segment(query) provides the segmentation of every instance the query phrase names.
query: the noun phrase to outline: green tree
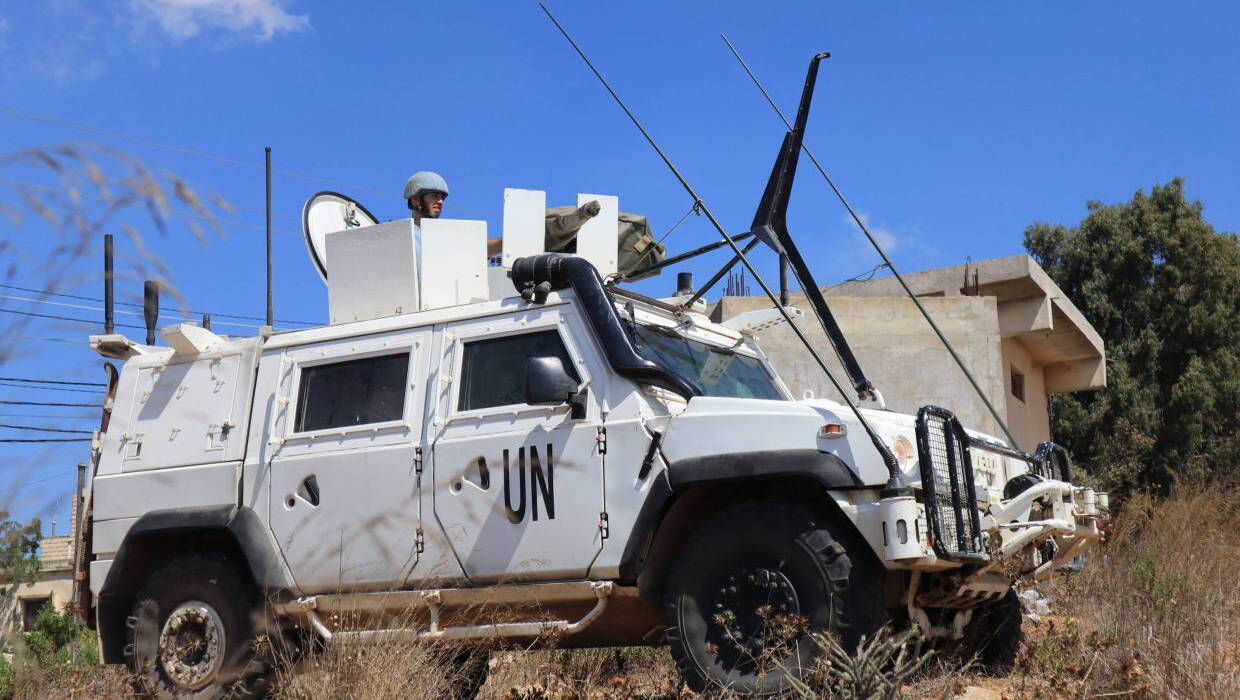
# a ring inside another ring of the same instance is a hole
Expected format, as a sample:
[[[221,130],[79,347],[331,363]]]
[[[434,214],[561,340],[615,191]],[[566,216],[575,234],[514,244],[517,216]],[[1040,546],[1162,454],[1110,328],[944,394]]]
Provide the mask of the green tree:
[[[40,562],[37,555],[41,537],[41,524],[37,518],[25,524],[10,520],[7,512],[0,511],[0,598],[9,595],[16,584],[35,582],[40,568]]]
[[[1087,203],[1088,214],[1077,227],[1037,223],[1025,230],[1024,245],[1104,338],[1107,355],[1107,390],[1054,396],[1051,402],[1052,432],[1104,485],[1123,495],[1134,488],[1149,487],[1163,494],[1175,479],[1198,481],[1233,476],[1240,461],[1240,246],[1234,233],[1218,233],[1202,216],[1202,203],[1185,198],[1183,181],[1178,178],[1120,204]]]

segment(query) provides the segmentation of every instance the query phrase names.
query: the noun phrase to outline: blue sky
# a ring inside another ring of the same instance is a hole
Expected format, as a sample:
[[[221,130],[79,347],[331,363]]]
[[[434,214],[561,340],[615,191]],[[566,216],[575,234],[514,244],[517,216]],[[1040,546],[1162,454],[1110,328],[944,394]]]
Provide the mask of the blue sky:
[[[1033,221],[1077,223],[1091,198],[1111,203],[1180,175],[1218,230],[1239,230],[1240,64],[1233,37],[1240,13],[1231,3],[1082,3],[556,2],[550,6],[728,227],[737,233],[747,228],[783,131],[718,36],[726,32],[787,112],[795,109],[807,61],[819,49],[834,53],[822,70],[806,141],[883,239],[900,269],[913,270],[1021,253],[1021,232]],[[73,143],[119,148],[158,173],[173,172],[205,195],[218,195],[235,205],[222,232],[200,245],[179,215],[161,236],[140,210],[122,212],[109,230],[130,222],[171,271],[190,308],[257,317],[263,314],[262,171],[93,134],[14,115],[13,110],[261,166],[263,146],[272,146],[275,168],[347,184],[329,185],[279,173],[274,180],[276,317],[314,322],[326,319],[326,296],[298,234],[301,203],[320,188],[353,194],[383,219],[405,215],[398,190],[411,171],[433,168],[453,187],[444,216],[487,219],[497,235],[504,186],[546,189],[552,204],[573,203],[577,192],[617,193],[623,210],[646,213],[660,235],[690,207],[688,197],[533,2],[312,2],[305,0],[56,0],[25,4],[9,0],[0,11],[0,155]],[[806,162],[793,194],[789,222],[822,285],[863,273],[879,262]],[[58,446],[0,445],[0,507],[65,523],[74,464],[87,456],[81,444]],[[18,355],[3,365],[0,376],[94,380],[100,363],[82,344],[9,340]],[[35,287],[44,281],[38,268],[58,242],[30,212],[19,224],[0,217],[4,267],[16,262],[12,285]],[[90,429],[90,420],[41,416],[90,414],[84,409],[0,405],[0,423]],[[20,204],[20,182],[56,186],[47,170],[9,161],[0,165],[0,203]],[[74,265],[63,292],[101,297],[97,249]],[[674,253],[716,239],[704,219],[691,217],[667,241]],[[92,327],[30,317],[25,335],[82,340]],[[74,401],[87,395],[0,387],[0,400]],[[1,299],[0,307],[98,318],[95,311]],[[638,287],[648,293],[670,293],[674,281],[663,276]],[[124,301],[140,295],[140,279],[125,278],[117,290]],[[701,279],[718,263],[712,258],[692,267]],[[135,257],[131,241],[119,240],[118,255]],[[773,277],[772,257],[757,257]]]

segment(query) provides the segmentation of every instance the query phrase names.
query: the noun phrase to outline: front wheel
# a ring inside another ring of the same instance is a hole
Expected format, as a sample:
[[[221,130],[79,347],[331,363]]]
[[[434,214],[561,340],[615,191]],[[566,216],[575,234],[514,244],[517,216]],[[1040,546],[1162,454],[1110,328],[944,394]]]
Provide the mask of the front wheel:
[[[984,672],[996,675],[1005,675],[1014,665],[1023,639],[1022,630],[1023,612],[1019,598],[1014,589],[1009,589],[1002,599],[976,609],[972,619],[966,627],[960,645],[961,655],[976,662]]]
[[[811,667],[817,650],[809,632],[828,632],[837,635],[846,649],[852,649],[863,635],[870,636],[882,624],[881,574],[866,551],[849,552],[833,521],[805,505],[772,500],[756,500],[735,504],[704,520],[685,544],[669,574],[665,603],[671,652],[691,689],[724,688],[744,694],[776,694],[790,689],[789,673],[800,676]]]
[[[265,680],[266,665],[257,658],[254,646],[254,623],[255,597],[252,589],[224,558],[208,555],[189,555],[175,559],[154,574],[136,598],[132,614],[128,620],[128,644],[125,651],[138,694],[150,697],[167,697],[200,700],[225,697],[248,697],[261,693]]]

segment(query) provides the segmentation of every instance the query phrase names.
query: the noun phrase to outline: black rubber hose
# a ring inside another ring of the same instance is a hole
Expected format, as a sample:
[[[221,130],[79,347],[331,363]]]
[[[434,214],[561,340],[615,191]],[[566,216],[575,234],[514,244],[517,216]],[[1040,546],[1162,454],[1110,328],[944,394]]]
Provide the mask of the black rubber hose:
[[[553,289],[573,288],[587,319],[601,344],[609,363],[616,373],[637,383],[655,386],[679,395],[687,400],[702,393],[699,388],[679,375],[643,357],[637,352],[616,311],[612,296],[603,286],[602,278],[592,264],[582,257],[551,253],[516,259],[513,264],[511,278],[517,291],[522,292],[546,281]]]

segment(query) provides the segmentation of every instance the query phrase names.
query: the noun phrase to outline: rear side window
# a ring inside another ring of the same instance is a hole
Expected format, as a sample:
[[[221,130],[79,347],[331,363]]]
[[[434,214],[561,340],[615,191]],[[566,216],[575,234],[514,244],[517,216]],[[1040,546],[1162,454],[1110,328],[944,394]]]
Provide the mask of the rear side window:
[[[557,330],[538,332],[465,342],[462,363],[462,383],[457,410],[469,410],[524,403],[525,389],[525,370],[528,357],[551,356],[560,358],[566,371],[575,381],[580,382],[580,378]]]
[[[299,389],[295,433],[392,421],[402,419],[406,392],[409,357],[407,352],[311,366],[302,368]]]

